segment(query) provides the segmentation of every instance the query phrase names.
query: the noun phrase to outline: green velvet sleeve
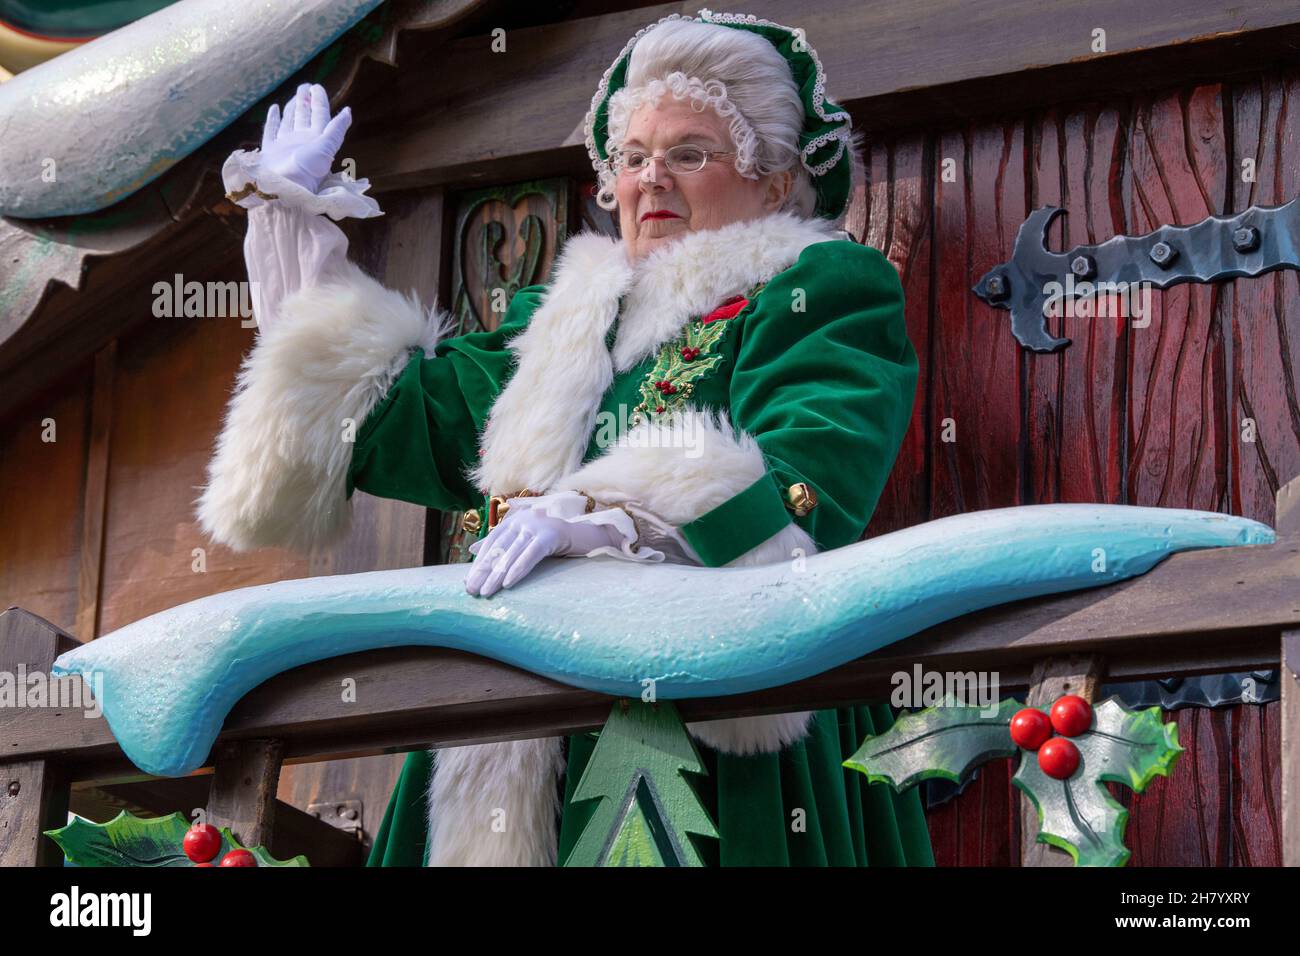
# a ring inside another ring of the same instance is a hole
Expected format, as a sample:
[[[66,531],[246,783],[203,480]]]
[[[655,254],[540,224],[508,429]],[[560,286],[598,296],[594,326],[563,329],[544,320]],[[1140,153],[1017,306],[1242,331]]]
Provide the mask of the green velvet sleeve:
[[[743,319],[730,388],[732,425],[754,436],[767,462],[768,472],[751,486],[680,529],[708,566],[723,565],[765,541],[794,519],[823,551],[850,544],[861,538],[875,508],[910,421],[918,379],[918,358],[906,333],[903,292],[897,271],[880,251],[848,241],[828,241],[807,247],[795,265],[774,277],[736,320]],[[809,484],[819,501],[807,515],[798,518],[786,506],[786,490],[797,481]]]
[[[523,288],[514,295],[497,330],[469,333],[439,341],[430,357],[418,348],[385,396],[368,415],[358,431],[347,478],[348,498],[356,488],[377,496],[407,501],[441,510],[463,510],[479,506],[480,496],[466,474],[478,459],[478,438],[492,405],[513,370],[514,354],[506,347],[511,339],[523,330],[539,303],[546,287],[540,285]]]

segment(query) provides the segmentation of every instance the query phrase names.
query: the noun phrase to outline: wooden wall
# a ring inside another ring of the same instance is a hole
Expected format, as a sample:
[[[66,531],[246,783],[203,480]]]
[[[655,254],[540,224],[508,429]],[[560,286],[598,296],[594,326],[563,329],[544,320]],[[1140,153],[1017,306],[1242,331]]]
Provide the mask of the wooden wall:
[[[989,268],[1010,258],[1017,230],[1031,209],[1058,204],[1068,213],[1053,226],[1052,249],[1093,242],[1290,200],[1300,184],[1300,149],[1292,116],[1300,74],[1286,72],[1239,83],[1165,89],[1119,101],[1055,108],[989,123],[876,138],[869,153],[870,178],[851,227],[895,262],[905,283],[909,332],[921,361],[922,379],[912,425],[868,534],[974,509],[1061,501],[1122,503],[1225,511],[1272,523],[1274,493],[1300,470],[1300,279],[1294,270],[1213,285],[1187,284],[1154,294],[1152,324],[1136,330],[1125,319],[1055,318],[1051,332],[1071,336],[1074,344],[1052,356],[1023,351],[1011,336],[1007,312],[986,307],[969,290]],[[1172,776],[1135,799],[1123,790],[1135,865],[1278,865],[1278,704],[1174,712],[1187,751]],[[978,781],[930,816],[938,860],[947,865],[1006,865],[1016,858],[1019,837],[1009,762],[988,765]],[[954,424],[956,441],[941,441],[943,421]],[[1255,161],[1253,182],[1242,177],[1247,159]],[[944,181],[945,160],[956,178]]]
[[[31,399],[0,425],[0,602],[28,609],[87,641],[147,615],[203,595],[282,579],[421,565],[426,555],[426,511],[422,507],[356,493],[352,535],[340,545],[303,554],[275,549],[238,554],[205,538],[193,512],[241,358],[254,343],[254,330],[237,318],[152,318],[101,351],[93,361]],[[354,259],[394,288],[415,289],[429,303],[439,290],[442,241],[442,192],[430,189],[419,196],[395,194],[385,197],[386,217],[351,229]],[[376,830],[403,759],[398,755],[284,768],[279,796],[304,808],[316,799],[363,799],[366,829]],[[110,307],[152,315],[153,284],[181,271],[186,281],[243,280],[239,221],[227,244],[196,261],[169,263],[166,275],[144,275]],[[41,441],[44,420],[54,420],[56,442]]]

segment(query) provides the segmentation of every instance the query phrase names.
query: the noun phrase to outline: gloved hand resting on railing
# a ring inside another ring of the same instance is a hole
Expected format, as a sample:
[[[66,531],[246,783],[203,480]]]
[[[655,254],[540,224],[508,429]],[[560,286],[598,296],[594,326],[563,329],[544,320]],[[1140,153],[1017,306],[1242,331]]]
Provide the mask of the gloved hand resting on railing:
[[[533,508],[517,510],[512,508],[489,534],[469,549],[476,555],[466,582],[468,593],[487,597],[503,587],[508,588],[531,571],[543,558],[554,555],[584,556],[597,549],[616,546],[620,536],[610,525],[567,521]]]
[[[653,515],[640,511],[635,519],[627,506],[605,506],[582,492],[562,491],[542,495],[508,498],[509,508],[498,524],[484,537],[468,548],[475,557],[466,580],[466,590],[472,595],[487,597],[504,587],[508,588],[529,573],[546,556],[610,557],[639,562],[694,562],[681,550],[673,529],[658,525]]]

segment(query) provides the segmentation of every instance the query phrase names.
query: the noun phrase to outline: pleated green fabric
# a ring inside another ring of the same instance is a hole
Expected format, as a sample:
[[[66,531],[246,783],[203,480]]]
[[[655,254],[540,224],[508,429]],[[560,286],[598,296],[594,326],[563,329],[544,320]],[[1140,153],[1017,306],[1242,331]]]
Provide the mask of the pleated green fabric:
[[[778,753],[734,756],[697,744],[709,776],[690,778],[698,796],[718,826],[719,840],[699,840],[699,851],[709,866],[934,866],[934,860],[927,826],[917,790],[896,794],[886,785],[868,783],[864,775],[841,766],[867,736],[882,733],[893,725],[894,715],[886,703],[816,711],[808,737]],[[425,862],[427,834],[426,796],[432,768],[428,752],[409,754],[367,861],[369,866],[419,866]],[[569,736],[558,858],[566,859],[597,806],[595,800],[575,805],[571,799],[598,738],[596,733]]]

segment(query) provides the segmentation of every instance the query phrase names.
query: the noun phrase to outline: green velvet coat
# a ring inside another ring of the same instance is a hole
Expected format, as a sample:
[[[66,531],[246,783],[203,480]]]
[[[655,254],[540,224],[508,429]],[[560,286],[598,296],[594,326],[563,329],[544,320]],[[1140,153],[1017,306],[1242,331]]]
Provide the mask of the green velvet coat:
[[[879,251],[844,240],[809,244],[790,267],[749,290],[743,308],[726,318],[697,317],[647,359],[615,377],[603,399],[584,461],[591,461],[638,416],[667,415],[677,408],[726,409],[734,426],[756,437],[769,471],[730,499],[679,528],[707,566],[722,566],[766,540],[793,519],[824,550],[854,543],[866,528],[910,421],[919,367],[904,325],[902,288],[896,271]],[[894,721],[887,704],[818,711],[807,737],[779,752],[737,757],[697,743],[709,775],[693,781],[721,836],[701,849],[705,859],[720,865],[933,865],[928,832],[916,791],[899,796],[841,765],[869,734],[883,733]],[[465,474],[478,455],[478,439],[491,407],[513,371],[509,341],[525,328],[547,290],[542,284],[519,290],[498,328],[440,341],[430,357],[417,349],[394,385],[359,428],[347,487],[444,510],[479,509],[486,520],[486,502]],[[369,865],[420,865],[426,858],[426,808],[431,762],[428,752],[410,753],[375,841]],[[558,860],[563,862],[595,806],[570,801],[598,735],[569,736]],[[794,515],[785,491],[799,481],[815,490],[819,503],[805,516]],[[605,344],[612,346],[618,328],[616,319]]]

